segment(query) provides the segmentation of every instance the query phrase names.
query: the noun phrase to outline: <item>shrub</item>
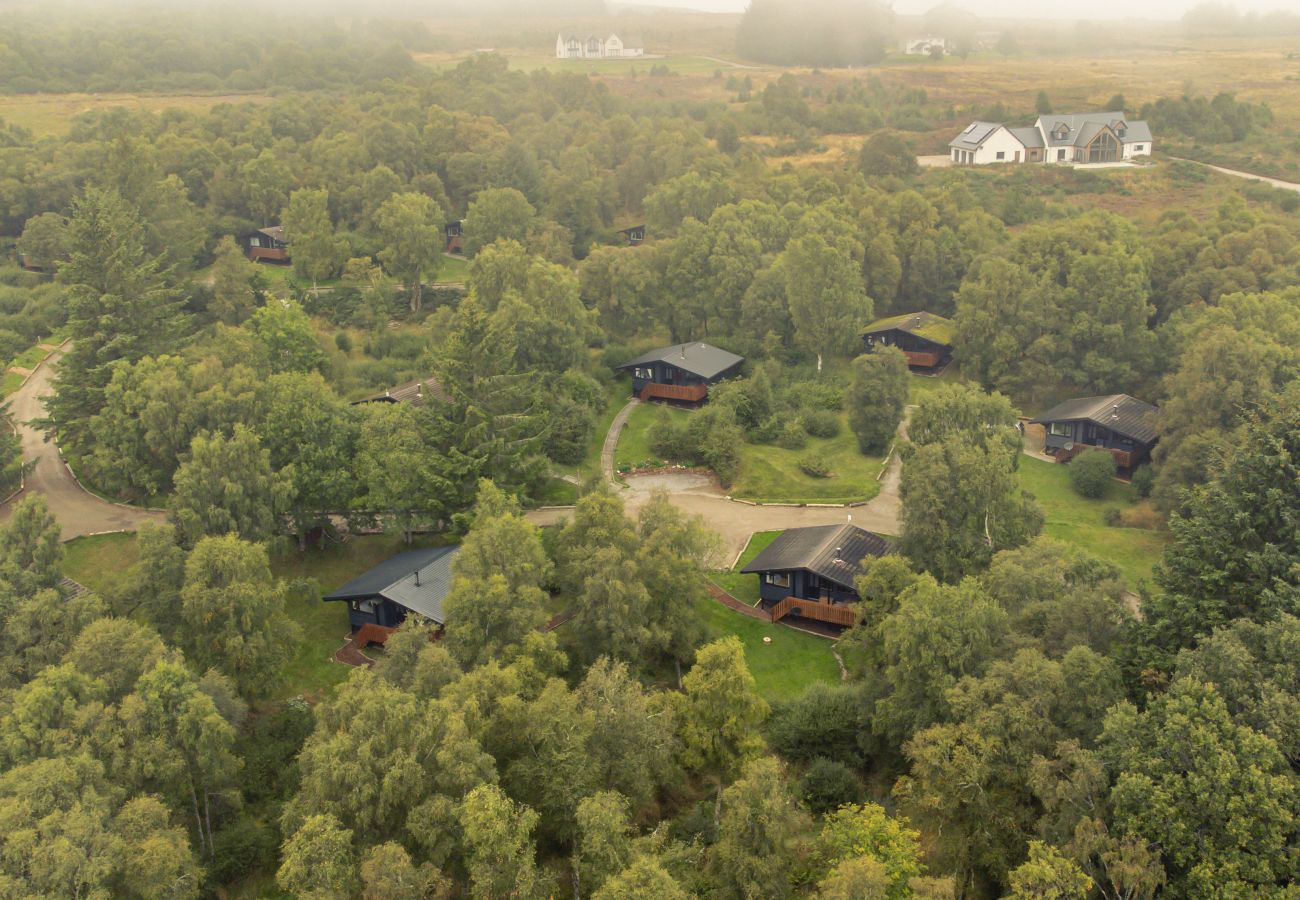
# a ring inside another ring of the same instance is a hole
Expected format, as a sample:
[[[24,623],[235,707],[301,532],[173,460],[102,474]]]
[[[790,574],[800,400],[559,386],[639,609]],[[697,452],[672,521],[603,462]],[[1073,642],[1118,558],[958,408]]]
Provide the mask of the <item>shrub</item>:
[[[811,477],[822,478],[830,477],[831,473],[829,465],[823,456],[814,453],[802,457],[798,462],[799,469],[805,474]]]
[[[850,766],[861,766],[864,760],[858,738],[863,712],[862,690],[854,685],[832,685],[818,682],[811,685],[797,697],[776,704],[767,725],[767,737],[772,748],[785,759],[794,762],[807,762],[819,757],[840,762]]]
[[[215,854],[207,869],[209,883],[215,885],[228,883],[251,872],[273,868],[277,860],[280,836],[273,824],[263,824],[242,813],[237,819],[216,831],[213,837]]]
[[[353,342],[350,335],[346,332],[340,331],[335,334],[334,341],[336,348],[345,354],[350,353],[353,348]]]
[[[1069,475],[1071,483],[1077,493],[1086,498],[1098,498],[1104,495],[1116,471],[1115,459],[1110,453],[1102,450],[1088,450],[1071,460],[1069,464]]]
[[[841,762],[824,758],[817,758],[812,762],[800,783],[800,795],[811,812],[818,814],[828,812],[846,804],[855,803],[861,799],[862,791],[861,782],[852,770]]]
[[[807,409],[821,409],[835,412],[842,408],[843,392],[839,386],[823,381],[805,381],[792,384],[783,392],[786,400],[790,405]]]
[[[1155,478],[1154,473],[1149,465],[1143,465],[1136,469],[1132,476],[1131,483],[1134,490],[1138,497],[1145,498],[1149,496],[1153,487]]]
[[[747,435],[753,443],[780,443],[784,430],[788,424],[779,416],[770,416],[757,426],[749,430]],[[795,423],[795,428],[803,437],[803,430]]]
[[[649,446],[653,452],[664,459],[681,461],[690,459],[691,455],[691,446],[686,427],[676,425],[668,416],[667,412],[661,411],[649,433]]]
[[[838,415],[830,410],[818,409],[804,410],[801,416],[802,425],[810,436],[822,438],[832,438],[838,435],[840,431],[840,420]]]
[[[780,447],[790,450],[803,450],[807,443],[807,433],[800,422],[791,420],[784,423],[776,440]]]

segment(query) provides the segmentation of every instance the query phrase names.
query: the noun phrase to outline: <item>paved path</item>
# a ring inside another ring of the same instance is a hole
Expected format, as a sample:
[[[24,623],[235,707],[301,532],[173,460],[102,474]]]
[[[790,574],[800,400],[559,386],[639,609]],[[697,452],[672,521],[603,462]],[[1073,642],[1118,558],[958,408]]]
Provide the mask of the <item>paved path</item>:
[[[601,466],[605,481],[615,485],[614,461],[616,449],[619,437],[632,411],[640,401],[633,396],[616,415],[612,421],[604,441],[601,454]]]
[[[1222,174],[1263,182],[1277,188],[1300,192],[1300,184],[1285,181],[1270,177],[1226,168],[1195,160],[1173,157],[1169,158],[1177,160],[1194,163]]]
[[[847,507],[756,506],[728,499],[719,490],[695,476],[627,476],[628,487],[621,492],[629,515],[636,515],[658,488],[667,490],[672,503],[686,513],[698,515],[721,537],[720,557],[712,562],[721,567],[730,567],[755,532],[849,522],[869,530],[891,535],[898,535],[901,504],[898,491],[901,469],[900,455],[896,451],[890,459],[877,496],[863,506]],[[567,508],[530,511],[526,517],[536,525],[550,525],[565,521],[572,513]],[[611,455],[610,434],[617,444],[616,429],[621,429],[622,424],[617,416],[605,441]],[[900,439],[906,439],[906,418],[899,428]],[[631,403],[619,415],[630,412]]]
[[[105,501],[86,491],[78,484],[62,461],[53,441],[46,441],[44,433],[32,427],[29,421],[45,416],[44,397],[52,393],[50,381],[52,367],[63,354],[57,350],[49,356],[19,390],[9,397],[10,410],[21,439],[25,459],[36,463],[33,471],[28,474],[23,491],[0,508],[0,521],[6,521],[17,501],[31,492],[44,495],[55,518],[60,524],[64,541],[88,534],[106,531],[136,530],[146,522],[162,522],[166,513],[122,506]]]

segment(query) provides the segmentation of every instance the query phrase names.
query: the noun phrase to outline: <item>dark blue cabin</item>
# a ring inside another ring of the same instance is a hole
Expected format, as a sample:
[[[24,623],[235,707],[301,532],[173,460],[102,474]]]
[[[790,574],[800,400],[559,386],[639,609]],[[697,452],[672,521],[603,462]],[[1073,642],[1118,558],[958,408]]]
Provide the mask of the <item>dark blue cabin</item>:
[[[633,393],[643,401],[656,398],[691,403],[700,403],[707,397],[708,386],[726,378],[739,374],[744,358],[706,343],[691,342],[656,349],[623,364],[617,369],[631,373]]]
[[[343,601],[348,604],[349,620],[354,633],[364,626],[371,625],[387,629],[396,628],[412,613],[440,626],[444,624],[442,604],[450,589],[452,564],[459,550],[458,545],[411,550],[401,553],[383,562],[324,597],[324,601]]]
[[[791,614],[839,625],[853,625],[854,616],[850,605],[860,601],[853,584],[867,560],[888,554],[892,547],[883,537],[850,524],[806,527],[786,530],[744,567],[741,572],[759,575],[760,605],[770,612],[774,621]]]
[[[643,223],[619,230],[618,233],[624,237],[629,245],[637,245],[641,243],[645,240],[646,227]]]
[[[277,225],[263,228],[240,235],[240,241],[246,250],[249,259],[255,262],[264,262],[281,265],[286,265],[290,262],[289,243],[286,239],[282,227]]]
[[[1095,447],[1110,450],[1120,469],[1130,470],[1149,459],[1151,450],[1158,438],[1156,427],[1158,407],[1124,394],[1068,399],[1031,420],[1030,424],[1042,424],[1045,430],[1045,452],[1066,463],[1085,448]]]

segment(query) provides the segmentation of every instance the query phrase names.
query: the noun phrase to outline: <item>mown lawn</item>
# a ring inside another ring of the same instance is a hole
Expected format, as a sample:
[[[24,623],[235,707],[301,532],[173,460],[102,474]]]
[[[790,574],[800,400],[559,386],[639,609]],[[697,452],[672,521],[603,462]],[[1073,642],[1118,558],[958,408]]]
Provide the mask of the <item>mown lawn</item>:
[[[1168,541],[1167,533],[1142,529],[1107,526],[1103,516],[1108,509],[1125,509],[1136,505],[1137,498],[1131,486],[1115,481],[1111,483],[1105,496],[1096,500],[1080,497],[1069,484],[1068,466],[1021,456],[1018,473],[1022,487],[1034,495],[1046,513],[1045,533],[1082,549],[1119,567],[1130,587],[1136,589],[1141,581],[1150,581],[1154,564],[1158,561]]]
[[[740,570],[750,562],[782,532],[778,531],[754,533],[732,569],[728,571],[713,573],[712,580],[734,597],[752,606],[759,602],[759,591],[758,576],[751,574],[741,574]]]
[[[798,695],[814,682],[839,683],[840,671],[832,652],[833,644],[830,640],[795,630],[786,626],[764,622],[735,611],[709,598],[698,600],[696,612],[713,639],[733,634],[739,637],[744,647],[746,662],[755,679],[758,692],[769,701],[789,699]],[[763,637],[771,637],[771,643],[764,644]]]
[[[459,256],[443,255],[435,279],[435,283],[463,283],[468,275],[469,263],[465,257]]]
[[[64,544],[64,555],[63,571],[65,576],[84,585],[94,592],[101,593],[110,588],[121,575],[139,559],[136,533],[111,533],[76,538]]]
[[[909,381],[909,402],[914,403],[918,402],[921,397],[943,385],[961,382],[961,375],[956,363],[950,362],[939,375],[929,375],[911,374]]]
[[[762,502],[780,502],[843,503],[869,500],[879,492],[878,478],[883,462],[881,457],[861,455],[845,418],[841,416],[841,433],[833,438],[809,438],[803,450],[788,450],[774,445],[744,443],[741,448],[741,464],[738,476],[730,491],[731,496]],[[658,404],[643,404],[634,409],[622,434],[615,455],[616,468],[653,466],[664,462],[650,448],[650,434],[663,410],[675,424],[685,422],[691,411]],[[819,478],[805,474],[799,467],[799,460],[810,455],[820,455],[830,467],[831,477]]]

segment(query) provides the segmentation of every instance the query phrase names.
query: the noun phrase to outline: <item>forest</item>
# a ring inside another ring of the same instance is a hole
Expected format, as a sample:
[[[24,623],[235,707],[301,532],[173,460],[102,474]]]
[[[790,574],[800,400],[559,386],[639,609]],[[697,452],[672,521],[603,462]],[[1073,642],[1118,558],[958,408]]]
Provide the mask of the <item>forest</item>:
[[[431,67],[411,56],[441,47],[442,33],[393,22],[308,22],[279,37],[220,18],[120,19],[97,35],[106,56],[83,52],[96,23],[0,14],[0,82],[10,94],[186,87],[250,92],[203,108],[93,109],[48,134],[0,122],[0,238],[16,262],[0,267],[0,354],[11,367],[43,343],[62,346],[42,427],[87,489],[130,508],[160,510],[93,591],[67,578],[75,553],[49,503],[34,491],[8,503],[0,538],[0,895],[22,897],[1124,898],[1292,897],[1300,874],[1300,222],[1277,193],[1167,158],[1151,173],[917,168],[915,137],[956,117],[923,89],[868,73],[755,70],[605,79],[577,71],[519,68],[494,51]],[[906,415],[895,548],[858,577],[858,622],[833,645],[842,677],[781,697],[763,696],[738,637],[711,634],[701,619],[722,550],[706,522],[657,492],[634,511],[590,463],[628,389],[614,368],[650,347],[699,339],[746,357],[701,411],[655,417],[646,439],[656,455],[732,485],[762,448],[792,449],[810,478],[835,475],[809,446],[847,429],[859,456],[884,457]],[[1047,530],[1045,500],[1025,489],[1022,420],[1065,398],[1115,393],[1159,405],[1154,458],[1131,477],[1137,519],[1113,531],[1160,533],[1153,578],[1134,585],[1112,556]],[[411,618],[366,665],[308,684],[299,660],[327,655],[290,611],[320,602],[327,549],[379,530],[397,547],[459,544],[442,633]],[[1193,95],[1154,97],[1129,110],[1189,139],[1237,144],[1271,124],[1266,103]],[[953,320],[955,364],[941,380],[913,376],[897,351],[863,354],[862,331],[874,318],[924,310]],[[251,263],[241,240],[277,224],[289,243],[289,266]],[[438,385],[429,403],[356,403],[416,377]],[[0,440],[6,494],[30,471],[9,429]],[[851,149],[834,161],[796,166],[787,155],[842,137]],[[735,40],[745,59],[800,64],[764,54],[742,24]],[[573,506],[562,523],[538,527],[533,510],[554,503]],[[1160,178],[1158,208],[1137,208],[1146,177]],[[448,252],[448,224],[460,223],[463,253]],[[632,246],[620,232],[642,222],[647,240]],[[870,62],[846,49],[825,65]]]

